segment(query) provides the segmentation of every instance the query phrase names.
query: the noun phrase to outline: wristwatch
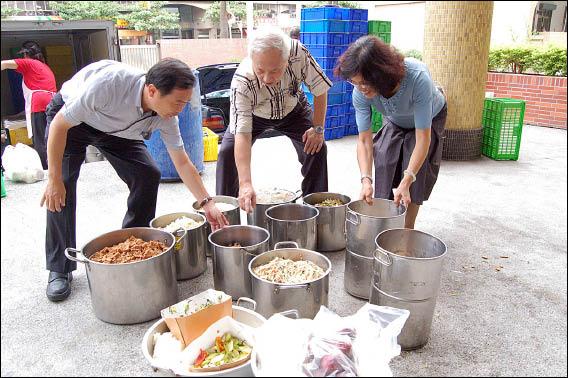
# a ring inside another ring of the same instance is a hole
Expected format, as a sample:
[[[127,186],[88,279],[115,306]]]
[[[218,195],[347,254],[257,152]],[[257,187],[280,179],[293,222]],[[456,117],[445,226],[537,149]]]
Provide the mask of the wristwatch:
[[[412,180],[412,182],[413,184],[416,180],[416,176],[411,170],[407,169],[408,170],[404,170],[403,174],[406,175],[410,176]]]
[[[205,197],[198,205],[198,209],[204,208],[202,207],[204,206],[210,201],[212,201],[212,198],[209,196]]]
[[[323,134],[324,130],[323,126],[313,126],[314,131],[318,134]]]

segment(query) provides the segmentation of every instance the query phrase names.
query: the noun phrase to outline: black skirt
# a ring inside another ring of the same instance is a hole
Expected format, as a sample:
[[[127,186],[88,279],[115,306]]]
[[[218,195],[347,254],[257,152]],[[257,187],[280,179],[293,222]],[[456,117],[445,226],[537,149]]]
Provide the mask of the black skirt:
[[[408,166],[415,144],[415,129],[401,128],[385,117],[385,123],[374,139],[375,189],[375,198],[394,199],[393,188],[398,188],[403,176],[403,172]],[[442,155],[444,131],[447,115],[447,104],[440,111],[432,120],[430,145],[428,154],[420,170],[416,175],[416,180],[410,187],[410,192],[412,203],[420,205],[429,198],[438,176]]]

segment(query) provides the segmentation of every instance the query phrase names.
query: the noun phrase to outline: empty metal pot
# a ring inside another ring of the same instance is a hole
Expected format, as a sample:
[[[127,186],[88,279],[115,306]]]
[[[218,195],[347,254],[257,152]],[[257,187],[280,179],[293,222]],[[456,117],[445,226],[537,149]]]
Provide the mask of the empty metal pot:
[[[302,198],[304,203],[315,207],[319,210],[319,214],[317,218],[317,250],[321,252],[336,251],[345,249],[346,245],[345,226],[347,207],[351,200],[349,196],[335,193],[323,192],[319,192],[308,195]],[[339,200],[344,205],[330,207],[320,206],[314,206],[316,205],[327,199]]]
[[[362,256],[346,249],[345,256],[344,287],[349,294],[362,299],[369,299],[371,286],[371,282],[373,271],[373,258],[371,257]]]
[[[178,302],[178,294],[175,259],[173,254],[175,239],[172,234],[165,231],[144,227],[117,230],[104,234],[87,243],[82,250],[67,248],[65,254],[67,258],[85,265],[93,309],[99,319],[109,323],[118,324],[135,324],[158,318],[161,310]],[[103,248],[113,246],[127,240],[131,235],[146,241],[156,240],[164,243],[168,249],[159,255],[143,261],[121,264],[110,264],[94,262],[88,258]]]
[[[376,244],[377,248],[374,258],[372,285],[370,303],[410,310],[410,315],[398,337],[398,342],[404,350],[408,350],[420,348],[428,342],[440,281],[443,261],[447,251],[446,245],[439,239],[427,233],[411,229],[391,229],[383,232],[376,237]]]
[[[241,225],[239,204],[237,198],[228,196],[219,195],[211,197],[215,203],[224,203],[229,204],[235,206],[235,208],[231,210],[226,211],[222,211],[228,221],[230,225]],[[207,221],[206,226],[206,256],[211,257],[213,250],[213,246],[208,242],[208,238],[212,231],[209,223]],[[199,202],[195,201],[192,205],[193,209],[199,213],[205,216],[205,213],[203,209],[199,208]]]
[[[317,218],[320,212],[317,208],[310,206],[298,204],[285,204],[273,206],[266,211],[266,216],[268,220],[268,230],[270,234],[270,244],[271,248],[275,248],[276,243],[284,241],[292,241],[297,243],[299,247],[311,250],[315,250],[317,245]]]
[[[278,202],[262,203],[257,201],[256,206],[251,213],[247,213],[247,224],[252,225],[258,226],[263,228],[268,229],[268,221],[266,217],[266,212],[269,208],[279,204],[293,203],[298,199],[301,194],[300,190],[295,193],[294,192],[282,189],[275,189],[276,191],[289,193],[290,199],[286,201]]]
[[[346,237],[347,239],[346,248],[354,253],[363,256],[372,257],[375,250],[375,238],[381,232],[388,229],[404,227],[406,208],[402,205],[396,206],[394,201],[375,198],[372,205],[367,204],[364,200],[359,200],[351,202],[347,207],[346,222]]]
[[[328,306],[329,280],[331,269],[331,263],[328,258],[317,252],[299,248],[280,248],[286,242],[278,243],[276,249],[262,254],[252,259],[248,267],[252,280],[252,297],[257,303],[256,311],[268,318],[275,313],[291,310],[297,310],[301,318],[314,318],[322,305]],[[254,268],[268,263],[276,257],[297,261],[302,260],[310,261],[323,269],[325,275],[315,280],[299,284],[283,284],[271,282],[261,278],[254,273]]]
[[[209,236],[209,240],[213,248],[213,267],[214,289],[224,292],[236,299],[240,297],[251,297],[252,292],[251,287],[251,279],[248,267],[250,261],[256,256],[264,252],[269,250],[269,233],[264,229],[256,226],[238,225],[236,226],[228,226],[214,232]],[[230,247],[235,243],[239,243],[241,247]]]
[[[203,215],[195,213],[180,212],[165,215],[154,218],[150,223],[150,227],[155,228],[163,228],[181,217],[187,217],[201,224],[195,228],[187,230],[185,236],[176,241],[175,257],[177,274],[177,280],[183,280],[190,279],[198,276],[205,272],[207,267],[206,250],[205,250],[207,242],[206,219]]]

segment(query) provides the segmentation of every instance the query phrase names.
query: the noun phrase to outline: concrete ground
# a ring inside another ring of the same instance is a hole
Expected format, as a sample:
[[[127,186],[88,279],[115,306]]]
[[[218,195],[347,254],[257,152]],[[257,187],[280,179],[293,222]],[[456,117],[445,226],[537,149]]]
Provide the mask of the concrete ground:
[[[484,158],[468,162],[444,162],[434,192],[419,214],[417,228],[437,236],[447,244],[448,249],[429,343],[421,350],[403,353],[391,362],[394,376],[567,376],[567,202],[567,131],[527,126],[524,130],[519,161],[497,161]],[[97,319],[93,313],[84,266],[79,267],[72,285],[72,294],[64,303],[50,303],[45,295],[47,276],[44,265],[45,210],[38,206],[45,183],[17,184],[7,181],[8,196],[1,201],[1,376],[112,376],[155,375],[143,357],[140,346],[144,333],[153,322],[129,326],[110,325]],[[126,208],[127,188],[105,160],[84,165],[78,188],[78,247],[107,231],[119,228]],[[291,143],[282,137],[259,140],[253,150],[253,178],[257,188],[274,186],[295,190],[300,187],[299,166]],[[356,198],[359,190],[359,175],[355,155],[355,136],[329,142],[329,189]],[[365,302],[347,295],[343,287],[344,251],[328,254],[333,264],[329,308],[341,315],[353,314]],[[194,199],[180,182],[160,185],[157,214],[189,210]],[[179,284],[180,298],[185,298],[213,286],[211,262],[205,275]],[[208,163],[202,179],[213,194],[215,163]]]

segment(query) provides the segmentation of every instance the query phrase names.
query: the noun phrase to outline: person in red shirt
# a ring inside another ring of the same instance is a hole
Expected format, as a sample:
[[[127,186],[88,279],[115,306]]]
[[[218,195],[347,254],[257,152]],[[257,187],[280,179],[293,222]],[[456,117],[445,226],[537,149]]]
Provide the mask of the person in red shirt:
[[[28,135],[33,141],[34,149],[38,152],[44,169],[48,168],[47,160],[46,139],[46,108],[57,90],[54,74],[46,63],[40,47],[36,42],[28,41],[22,45],[22,49],[18,52],[23,56],[23,59],[5,60],[1,62],[1,70],[9,69],[13,69],[22,74],[23,78],[22,83],[23,92],[25,99],[26,120],[27,124]]]

